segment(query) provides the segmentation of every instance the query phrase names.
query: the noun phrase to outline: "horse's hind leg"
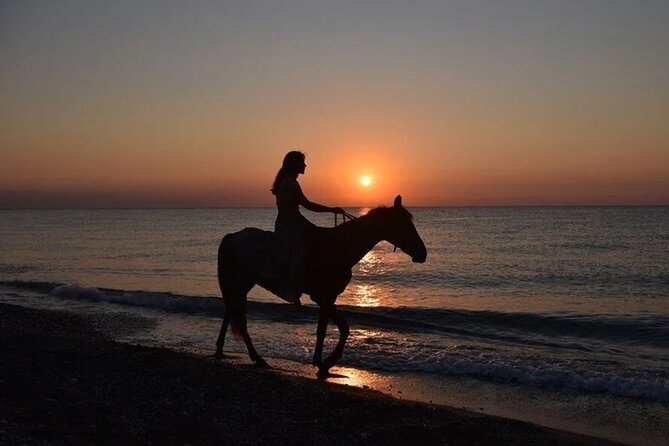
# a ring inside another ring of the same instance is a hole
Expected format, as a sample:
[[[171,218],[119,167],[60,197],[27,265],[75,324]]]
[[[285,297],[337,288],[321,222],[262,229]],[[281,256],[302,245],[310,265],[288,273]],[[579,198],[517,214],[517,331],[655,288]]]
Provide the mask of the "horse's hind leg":
[[[312,363],[314,366],[319,367],[322,365],[322,355],[324,340],[326,335],[328,323],[330,317],[329,313],[328,308],[321,307],[319,311],[319,319],[317,329],[317,336],[315,349],[313,358]]]
[[[263,367],[270,367],[267,363],[257,352],[254,347],[248,332],[247,325],[247,320],[245,314],[241,314],[239,318],[239,333],[242,337],[246,345],[249,355],[250,359],[258,366]]]

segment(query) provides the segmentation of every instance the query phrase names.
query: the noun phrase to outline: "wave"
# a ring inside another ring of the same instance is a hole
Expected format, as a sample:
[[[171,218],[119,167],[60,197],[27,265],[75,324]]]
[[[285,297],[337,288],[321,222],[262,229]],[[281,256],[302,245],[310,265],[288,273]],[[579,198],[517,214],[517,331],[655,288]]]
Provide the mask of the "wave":
[[[400,271],[363,271],[356,271],[357,279],[374,285],[397,286],[413,289],[458,290],[481,290],[498,293],[546,294],[571,296],[577,291],[584,296],[613,298],[620,297],[639,296],[655,298],[665,298],[669,289],[669,277],[665,274],[644,274],[612,273],[595,270],[569,274],[548,273],[540,271],[509,275],[472,275],[451,273],[435,270],[412,271],[410,275]]]
[[[634,347],[669,348],[669,315],[630,315],[551,313],[531,313],[463,310],[457,309],[402,307],[361,307],[339,306],[350,322],[358,326],[402,331],[443,334],[528,345],[537,345],[579,350],[589,350],[593,348],[613,350],[617,347]],[[46,282],[20,281],[0,281],[0,286],[25,289],[65,298],[80,299],[159,309],[172,312],[222,314],[224,310],[223,298],[190,296],[172,293],[137,290],[133,291]],[[313,322],[318,310],[314,307],[305,306],[297,315],[292,306],[281,303],[248,301],[248,317],[299,322]]]
[[[76,284],[65,284],[53,282],[29,281],[0,281],[0,286],[11,288],[23,289],[59,297],[77,299],[84,299],[94,301],[101,301],[120,304],[189,313],[201,312],[222,313],[224,308],[223,302],[221,298],[189,296],[166,292],[158,292],[138,290],[133,291],[104,288],[89,287]]]
[[[563,339],[569,341],[576,339],[587,339],[609,344],[613,343],[632,346],[669,347],[669,316],[653,315],[642,316],[595,314],[552,314],[440,309],[418,309],[406,308],[384,308],[378,310],[379,314],[387,314],[403,320],[418,320],[440,331],[460,331],[464,334],[491,333],[497,337],[505,333],[508,339],[538,336],[548,339]]]
[[[526,385],[590,392],[602,392],[618,396],[639,398],[669,403],[669,374],[664,366],[667,360],[650,356],[652,366],[624,365],[616,360],[606,361],[591,355],[568,355],[572,359],[551,354],[555,347],[574,350],[626,345],[630,351],[636,351],[638,346],[662,348],[669,346],[669,316],[628,316],[606,315],[515,313],[419,308],[363,308],[343,307],[342,311],[354,327],[348,342],[345,363],[355,366],[366,367],[395,372],[416,372],[457,376],[467,376]],[[165,292],[119,290],[50,282],[0,281],[0,287],[26,290],[67,299],[86,300],[159,309],[164,311],[190,314],[197,313],[219,316],[223,314],[224,304],[222,298],[189,296]],[[292,305],[249,301],[248,316],[280,323],[316,323],[318,308],[305,306],[297,313]],[[276,342],[272,345],[276,355],[301,361],[304,350],[289,348],[288,342]],[[547,350],[522,349],[528,344],[552,347]]]
[[[669,402],[669,377],[666,370],[657,369],[653,370],[644,369],[624,368],[614,363],[598,363],[594,361],[559,360],[559,359],[526,355],[496,349],[467,346],[449,349],[435,348],[423,345],[411,346],[401,345],[402,354],[388,354],[388,350],[393,348],[387,344],[377,347],[378,352],[370,352],[368,348],[357,348],[354,344],[347,351],[347,361],[358,367],[373,363],[375,368],[396,372],[424,372],[444,375],[473,377],[540,387],[547,387],[594,393],[606,393],[616,396],[646,399],[665,403]]]

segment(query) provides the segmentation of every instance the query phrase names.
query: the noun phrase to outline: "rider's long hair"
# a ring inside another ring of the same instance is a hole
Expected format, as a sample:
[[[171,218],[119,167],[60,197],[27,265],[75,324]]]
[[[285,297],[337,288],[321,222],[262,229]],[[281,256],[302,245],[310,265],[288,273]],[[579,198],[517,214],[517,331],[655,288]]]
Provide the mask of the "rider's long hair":
[[[305,154],[299,151],[290,151],[285,155],[282,166],[278,172],[272,186],[271,190],[274,195],[276,195],[279,186],[282,180],[288,175],[298,172],[301,166],[305,159]]]

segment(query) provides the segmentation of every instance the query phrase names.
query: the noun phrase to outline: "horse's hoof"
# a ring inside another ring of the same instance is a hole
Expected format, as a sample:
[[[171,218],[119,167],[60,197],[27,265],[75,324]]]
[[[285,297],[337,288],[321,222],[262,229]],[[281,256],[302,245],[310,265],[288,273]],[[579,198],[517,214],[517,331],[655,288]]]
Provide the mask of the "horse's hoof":
[[[221,352],[215,352],[214,354],[210,355],[211,358],[218,359],[222,359],[226,356]]]
[[[332,356],[328,356],[319,366],[319,367],[325,369],[326,371],[333,367],[336,363],[336,361]]]
[[[254,363],[255,366],[259,368],[268,369],[270,368],[269,364],[263,359],[262,358],[258,358]]]
[[[330,376],[329,369],[327,369],[320,367],[317,373],[317,378],[320,379],[326,379]]]

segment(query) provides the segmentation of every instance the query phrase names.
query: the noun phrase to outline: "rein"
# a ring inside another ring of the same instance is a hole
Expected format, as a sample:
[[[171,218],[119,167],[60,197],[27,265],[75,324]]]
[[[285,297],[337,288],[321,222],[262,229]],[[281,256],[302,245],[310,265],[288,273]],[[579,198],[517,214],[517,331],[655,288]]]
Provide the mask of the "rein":
[[[344,211],[344,213],[342,215],[342,223],[345,223],[347,219],[352,220],[357,218],[357,217],[349,213]],[[334,225],[335,227],[338,226],[338,214],[336,213],[334,213]]]

